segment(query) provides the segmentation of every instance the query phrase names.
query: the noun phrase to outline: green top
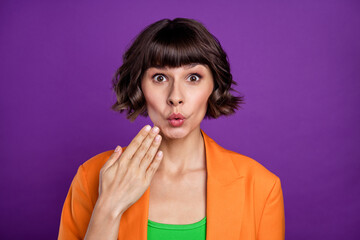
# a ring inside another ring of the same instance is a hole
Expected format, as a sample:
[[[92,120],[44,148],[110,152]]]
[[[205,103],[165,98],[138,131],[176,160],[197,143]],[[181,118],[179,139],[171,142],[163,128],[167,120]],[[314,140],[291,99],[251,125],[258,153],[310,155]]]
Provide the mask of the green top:
[[[147,238],[149,240],[184,240],[182,239],[191,240],[206,240],[206,216],[201,220],[191,224],[167,224],[155,222],[148,219]]]

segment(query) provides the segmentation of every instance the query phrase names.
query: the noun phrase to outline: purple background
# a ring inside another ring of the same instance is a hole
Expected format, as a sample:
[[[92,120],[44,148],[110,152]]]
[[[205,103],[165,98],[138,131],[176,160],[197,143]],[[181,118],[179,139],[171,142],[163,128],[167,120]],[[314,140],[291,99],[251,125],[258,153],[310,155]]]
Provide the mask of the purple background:
[[[360,235],[360,178],[359,115],[360,65],[360,1],[195,1],[186,0],[178,1],[68,1],[0,1],[1,114],[0,221],[0,239],[53,239],[57,237],[62,206],[72,179],[80,164],[97,154],[114,148],[118,144],[126,146],[144,124],[151,123],[149,119],[139,118],[133,123],[110,109],[115,98],[111,90],[111,78],[121,63],[121,56],[132,40],[145,26],[163,18],[187,17],[199,20],[217,37],[228,54],[234,78],[238,83],[236,89],[245,95],[246,104],[232,117],[203,121],[201,128],[222,146],[253,158],[281,178],[284,195],[287,239],[354,239]]]

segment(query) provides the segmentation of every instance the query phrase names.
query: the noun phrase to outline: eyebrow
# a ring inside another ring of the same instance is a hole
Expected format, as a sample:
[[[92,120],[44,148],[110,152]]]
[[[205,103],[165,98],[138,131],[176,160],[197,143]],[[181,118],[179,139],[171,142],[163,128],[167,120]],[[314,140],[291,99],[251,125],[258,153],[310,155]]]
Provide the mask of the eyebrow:
[[[194,67],[198,65],[201,65],[201,63],[193,63],[185,65],[184,64],[184,68],[189,69]],[[168,67],[158,65],[156,65],[151,67],[156,68],[162,70],[168,69],[166,68]]]

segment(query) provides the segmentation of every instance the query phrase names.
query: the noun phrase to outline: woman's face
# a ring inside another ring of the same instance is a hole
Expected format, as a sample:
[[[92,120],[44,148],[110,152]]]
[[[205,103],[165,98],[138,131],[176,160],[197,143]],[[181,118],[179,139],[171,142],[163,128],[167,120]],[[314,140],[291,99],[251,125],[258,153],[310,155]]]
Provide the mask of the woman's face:
[[[199,64],[189,64],[178,68],[158,67],[152,67],[147,69],[141,81],[141,87],[146,100],[147,111],[150,118],[153,123],[160,128],[161,134],[164,138],[172,139],[185,137],[196,128],[201,126],[200,124],[204,117],[206,112],[208,99],[213,90],[214,84],[212,73],[207,65]],[[184,120],[180,126],[173,125],[168,119],[172,113],[179,113],[183,115]]]

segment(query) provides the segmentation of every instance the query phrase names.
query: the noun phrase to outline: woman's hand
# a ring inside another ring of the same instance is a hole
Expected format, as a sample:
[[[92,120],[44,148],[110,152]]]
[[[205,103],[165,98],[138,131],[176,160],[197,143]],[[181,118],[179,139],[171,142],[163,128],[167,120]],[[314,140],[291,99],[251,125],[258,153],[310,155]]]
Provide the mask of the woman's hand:
[[[157,151],[160,145],[161,139],[158,126],[151,129],[152,128],[148,125],[139,131],[139,132],[123,152],[119,145],[117,148],[118,152],[115,151],[104,165],[100,171],[99,186],[99,199],[106,203],[104,205],[111,209],[112,214],[121,215],[142,196],[145,191],[149,186],[154,175],[163,157],[161,151]]]

